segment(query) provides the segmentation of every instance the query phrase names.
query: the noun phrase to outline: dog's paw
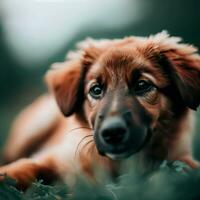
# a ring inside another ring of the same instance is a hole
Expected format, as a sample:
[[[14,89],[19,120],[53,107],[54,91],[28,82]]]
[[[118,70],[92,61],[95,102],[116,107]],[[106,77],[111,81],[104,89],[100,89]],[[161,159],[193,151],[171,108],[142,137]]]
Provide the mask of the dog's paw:
[[[17,161],[13,163],[0,167],[0,181],[3,181],[7,178],[5,177],[9,177],[12,179],[16,180],[16,186],[21,189],[23,189],[27,188],[28,184],[29,186],[31,182],[35,180],[35,170],[37,166],[34,164],[27,161],[29,160],[23,159],[18,161]]]
[[[0,182],[4,181],[5,180],[7,176],[6,173],[4,173],[0,172]]]
[[[186,155],[182,157],[178,159],[178,160],[183,162],[187,164],[187,165],[193,169],[195,169],[200,168],[200,164],[197,160],[193,159],[190,155]]]

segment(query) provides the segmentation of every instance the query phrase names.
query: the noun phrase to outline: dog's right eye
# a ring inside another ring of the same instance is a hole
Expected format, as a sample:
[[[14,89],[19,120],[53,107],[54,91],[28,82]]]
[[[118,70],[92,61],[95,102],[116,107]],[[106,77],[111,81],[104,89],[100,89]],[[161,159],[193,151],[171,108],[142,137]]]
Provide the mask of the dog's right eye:
[[[92,86],[89,91],[90,96],[94,98],[95,99],[100,99],[102,97],[103,93],[103,88],[100,84],[96,84]]]

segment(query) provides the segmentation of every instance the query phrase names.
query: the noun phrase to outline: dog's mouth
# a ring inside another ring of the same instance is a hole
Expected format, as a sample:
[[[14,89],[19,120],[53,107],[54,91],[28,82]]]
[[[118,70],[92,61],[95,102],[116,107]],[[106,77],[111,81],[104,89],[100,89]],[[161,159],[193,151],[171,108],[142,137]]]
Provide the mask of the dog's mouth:
[[[127,158],[134,154],[134,152],[132,151],[124,151],[126,152],[116,153],[113,152],[112,154],[112,152],[108,153],[109,152],[105,153],[105,156],[113,160],[122,160]]]
[[[104,154],[109,158],[113,160],[119,160],[127,158],[130,156],[128,153],[115,154],[109,153]]]
[[[135,154],[141,150],[142,150],[142,148],[146,145],[142,144],[140,147],[134,148],[134,146],[131,146],[127,144],[128,148],[125,147],[125,144],[123,147],[119,148],[117,148],[117,147],[113,149],[110,151],[105,151],[103,154],[103,155],[108,157],[109,158],[113,160],[120,160],[125,159]]]

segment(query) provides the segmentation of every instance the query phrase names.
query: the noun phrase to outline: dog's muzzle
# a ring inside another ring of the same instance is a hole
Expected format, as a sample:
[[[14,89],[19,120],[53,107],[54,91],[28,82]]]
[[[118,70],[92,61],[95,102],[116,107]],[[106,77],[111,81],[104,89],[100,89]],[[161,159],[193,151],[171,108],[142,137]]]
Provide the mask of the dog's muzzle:
[[[110,117],[104,120],[98,132],[99,133],[95,133],[95,142],[98,150],[101,155],[104,155],[111,158],[112,159],[122,159],[128,157],[133,154],[139,151],[147,144],[151,137],[150,131],[145,127],[137,126],[133,126],[131,123],[130,125],[126,123],[126,122],[122,117],[114,116],[115,117]]]

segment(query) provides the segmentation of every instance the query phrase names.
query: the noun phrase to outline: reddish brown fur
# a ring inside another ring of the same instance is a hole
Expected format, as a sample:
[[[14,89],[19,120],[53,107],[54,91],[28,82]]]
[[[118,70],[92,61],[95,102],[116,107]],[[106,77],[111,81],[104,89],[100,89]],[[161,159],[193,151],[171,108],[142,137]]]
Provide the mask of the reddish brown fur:
[[[185,162],[194,169],[200,165],[192,158],[191,143],[192,135],[191,133],[192,123],[190,119],[193,114],[191,109],[196,109],[200,102],[200,56],[196,54],[196,48],[183,44],[179,44],[179,38],[170,37],[165,33],[161,33],[154,36],[144,38],[132,37],[119,40],[87,41],[80,44],[80,52],[75,52],[72,58],[65,62],[55,64],[51,70],[46,74],[46,80],[51,92],[54,96],[61,111],[68,118],[65,118],[57,112],[58,108],[53,104],[50,116],[54,115],[56,125],[54,129],[51,129],[53,121],[46,118],[46,129],[36,130],[41,134],[27,136],[28,131],[23,133],[17,130],[19,126],[23,129],[24,115],[31,127],[31,121],[35,120],[32,116],[32,110],[39,110],[46,105],[46,102],[53,101],[53,96],[48,96],[43,103],[40,99],[20,116],[12,131],[12,134],[6,147],[5,158],[11,161],[18,159],[17,161],[5,166],[0,167],[0,172],[5,173],[16,179],[20,185],[26,185],[40,174],[49,171],[53,175],[57,175],[65,179],[65,176],[70,181],[70,176],[80,169],[90,175],[92,174],[92,166],[96,162],[110,170],[112,174],[117,171],[120,163],[99,155],[94,143],[91,128],[94,123],[95,117],[100,107],[108,102],[98,102],[91,100],[88,96],[88,92],[93,80],[100,79],[112,91],[112,95],[119,99],[119,94],[128,89],[126,83],[131,82],[131,75],[133,70],[139,70],[142,74],[140,78],[146,80],[150,80],[160,89],[150,92],[142,97],[136,97],[139,103],[152,118],[151,127],[154,131],[153,136],[149,144],[138,154],[140,161],[144,156],[148,161],[147,165],[143,163],[140,167],[144,169],[149,167],[154,161],[163,159],[176,160],[181,160]],[[27,146],[31,140],[34,144],[45,135],[46,139],[34,154],[30,155],[28,159],[19,159],[22,155],[26,155]],[[128,107],[132,108],[132,101],[129,96],[123,100]],[[22,147],[14,144],[21,138],[23,142]],[[81,74],[86,78],[81,82]],[[80,87],[84,87],[84,91],[80,92]],[[115,111],[113,106],[112,114],[116,114]],[[47,133],[50,129],[51,134]]]

